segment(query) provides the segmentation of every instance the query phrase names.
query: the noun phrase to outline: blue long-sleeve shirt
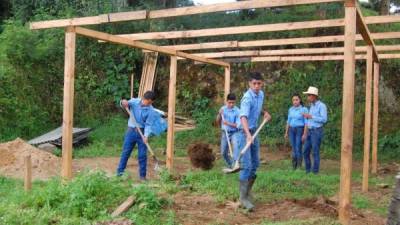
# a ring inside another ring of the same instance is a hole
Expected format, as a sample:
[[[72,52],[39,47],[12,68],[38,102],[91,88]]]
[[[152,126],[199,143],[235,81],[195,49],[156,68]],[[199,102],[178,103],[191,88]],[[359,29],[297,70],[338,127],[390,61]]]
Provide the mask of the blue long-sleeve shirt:
[[[246,117],[248,121],[249,129],[256,129],[258,125],[259,116],[260,116],[262,110],[264,97],[264,91],[260,91],[256,94],[253,90],[249,89],[244,95],[241,100],[240,111],[240,118],[242,117]],[[238,122],[238,128],[241,129],[243,128],[241,122]]]
[[[154,109],[152,105],[147,106],[143,105],[140,98],[133,98],[128,101],[129,109],[131,113],[134,117],[139,128],[144,128],[144,137],[148,137],[152,134],[157,135],[166,130],[167,126],[165,121],[158,112]],[[136,127],[131,117],[128,121],[128,127],[137,128]]]
[[[303,127],[307,124],[307,120],[303,115],[304,113],[308,113],[308,109],[305,107],[301,105],[297,107],[293,106],[289,109],[288,113],[288,117],[287,124],[291,127]]]
[[[225,120],[227,122],[236,124],[237,119],[238,120],[240,112],[238,107],[235,106],[231,108],[229,108],[225,105],[226,106],[221,107],[221,109],[223,113],[223,117]],[[227,130],[228,132],[232,132],[237,130],[237,128],[235,127],[224,125],[222,120],[221,125],[221,129],[223,130]]]
[[[310,111],[309,109],[309,114],[311,114],[312,118],[307,120],[307,124],[309,128],[319,128],[323,126],[327,121],[328,120],[327,109],[326,105],[322,102],[318,100],[315,103],[311,104]]]

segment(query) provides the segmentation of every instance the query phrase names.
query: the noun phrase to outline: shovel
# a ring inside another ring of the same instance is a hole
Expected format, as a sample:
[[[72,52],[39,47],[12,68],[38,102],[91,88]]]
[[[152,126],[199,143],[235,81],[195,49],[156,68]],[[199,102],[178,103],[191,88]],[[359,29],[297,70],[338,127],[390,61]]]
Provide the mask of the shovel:
[[[227,129],[224,129],[225,134],[228,144],[229,149],[230,157],[233,158],[233,152],[231,143],[229,137]],[[221,113],[222,122],[226,121],[225,120],[223,115]]]
[[[154,162],[155,162],[154,170],[157,171],[161,171],[161,169],[159,165],[159,161],[153,151],[149,144],[146,141],[145,144],[152,157]],[[133,116],[127,107],[125,107],[125,109],[127,112],[129,116],[129,118],[133,123],[134,124],[136,129],[140,135],[144,143],[145,136],[144,138],[144,136],[136,121],[135,117]]]
[[[249,148],[256,137],[261,130],[267,122],[268,120],[266,119],[265,118],[259,127],[251,138],[251,141],[246,143],[246,144],[243,149],[242,149],[238,158],[235,163],[235,164],[233,168],[225,168],[224,167],[223,172],[227,174],[230,173],[235,173],[239,171],[240,171],[240,160],[242,157],[246,152]]]

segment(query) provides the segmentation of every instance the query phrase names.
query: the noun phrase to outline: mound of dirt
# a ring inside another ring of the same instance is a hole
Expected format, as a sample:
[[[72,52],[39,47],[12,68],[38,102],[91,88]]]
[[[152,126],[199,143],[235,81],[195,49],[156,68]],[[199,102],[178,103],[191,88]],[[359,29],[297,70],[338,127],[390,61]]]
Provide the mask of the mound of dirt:
[[[204,170],[208,170],[212,168],[213,168],[214,163],[215,159],[215,156],[210,145],[203,143],[197,143],[189,146],[188,150],[188,154],[192,165],[196,168],[200,168]]]
[[[13,141],[8,142],[0,144],[0,175],[10,177],[23,179],[24,175],[25,166],[24,159],[25,156],[31,155],[32,167],[32,175],[33,179],[45,180],[57,175],[60,170],[61,162],[59,158],[52,154],[41,150],[34,147],[28,144],[20,138],[18,138]]]

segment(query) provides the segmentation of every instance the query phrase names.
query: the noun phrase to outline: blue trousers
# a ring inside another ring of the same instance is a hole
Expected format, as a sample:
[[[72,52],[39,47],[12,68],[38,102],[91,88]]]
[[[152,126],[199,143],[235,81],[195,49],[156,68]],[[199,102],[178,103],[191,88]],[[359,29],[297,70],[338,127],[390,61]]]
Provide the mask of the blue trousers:
[[[302,157],[302,139],[301,141],[304,131],[304,127],[289,127],[289,138],[292,148],[292,158],[297,159],[301,159]]]
[[[317,173],[319,172],[320,160],[320,148],[323,136],[323,129],[322,127],[320,128],[313,128],[308,130],[308,135],[304,145],[304,158],[306,171],[307,173],[311,172],[311,168],[312,166],[312,171],[313,173]],[[313,167],[311,164],[310,155],[312,149],[313,161]]]
[[[147,148],[140,135],[135,128],[128,128],[125,135],[123,147],[120,160],[117,171],[117,175],[122,175],[126,167],[129,158],[136,144],[138,145],[138,154],[139,174],[140,178],[146,178],[147,162]]]
[[[220,145],[221,155],[222,155],[225,162],[228,167],[231,167],[233,162],[233,160],[231,156],[230,157],[229,149],[229,145],[228,140],[226,136],[226,132],[223,130],[222,129],[221,136],[221,141]],[[228,137],[230,142],[232,142],[234,132],[228,132]],[[233,152],[233,149],[232,150]]]
[[[239,172],[239,177],[240,181],[246,181],[250,179],[250,178],[254,178],[256,175],[257,170],[260,164],[260,160],[259,153],[260,145],[259,140],[260,139],[256,138],[242,157],[240,161],[241,167],[240,174]],[[236,161],[238,158],[242,149],[243,149],[247,142],[245,133],[241,130],[235,133],[234,134],[234,139],[233,137],[234,145],[234,160]],[[255,134],[255,130],[250,130],[251,134]]]

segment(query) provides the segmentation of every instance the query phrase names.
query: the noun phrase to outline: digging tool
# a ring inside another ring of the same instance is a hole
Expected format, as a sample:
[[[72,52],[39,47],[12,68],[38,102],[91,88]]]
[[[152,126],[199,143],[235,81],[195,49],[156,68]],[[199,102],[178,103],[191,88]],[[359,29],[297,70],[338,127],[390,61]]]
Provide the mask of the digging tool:
[[[238,158],[235,163],[233,168],[224,168],[223,171],[225,173],[234,173],[238,172],[241,168],[240,167],[240,160],[242,157],[246,152],[249,148],[252,143],[257,136],[258,134],[267,122],[269,120],[265,119],[263,121],[254,134],[251,138],[251,141],[247,142],[243,149],[242,149]]]
[[[227,129],[223,129],[225,133],[225,134],[228,144],[229,149],[230,157],[233,158],[233,152],[231,143],[229,137]],[[223,114],[221,114],[222,122],[226,121],[225,120]]]
[[[140,135],[144,143],[145,138],[141,130],[138,125],[134,116],[130,112],[128,107],[125,107],[125,109],[127,112],[129,116],[129,118],[133,123],[134,124],[136,129]],[[152,157],[154,162],[155,162],[154,170],[156,171],[160,171],[161,169],[159,165],[159,161],[153,151],[149,144],[146,141],[145,144]]]

